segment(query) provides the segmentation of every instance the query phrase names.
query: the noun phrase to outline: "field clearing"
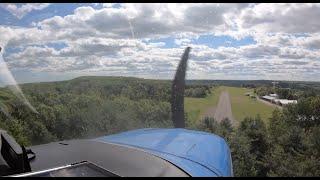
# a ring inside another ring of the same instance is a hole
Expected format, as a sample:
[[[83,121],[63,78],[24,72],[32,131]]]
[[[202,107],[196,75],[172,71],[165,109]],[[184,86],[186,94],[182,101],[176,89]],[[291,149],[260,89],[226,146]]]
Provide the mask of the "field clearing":
[[[235,119],[239,120],[237,121],[242,121],[245,117],[249,116],[250,117],[254,117],[258,115],[259,114],[262,120],[267,123],[268,122],[268,118],[270,118],[274,109],[276,109],[276,107],[268,105],[257,100],[258,99],[253,99],[248,96],[243,95],[248,92],[252,92],[253,94],[253,89],[242,88],[234,87],[222,87],[225,89],[229,92],[231,103],[232,109],[232,113]]]
[[[246,117],[255,117],[259,114],[263,121],[268,122],[268,118],[271,117],[273,111],[276,107],[268,105],[255,99],[253,99],[244,94],[248,92],[253,92],[253,89],[234,87],[219,86],[219,87],[212,89],[212,93],[208,97],[204,98],[195,98],[185,97],[185,110],[188,115],[189,122],[194,125],[207,111],[210,108],[216,107],[218,103],[221,92],[226,91],[229,93],[231,103],[232,113],[233,116],[236,121],[240,122]]]

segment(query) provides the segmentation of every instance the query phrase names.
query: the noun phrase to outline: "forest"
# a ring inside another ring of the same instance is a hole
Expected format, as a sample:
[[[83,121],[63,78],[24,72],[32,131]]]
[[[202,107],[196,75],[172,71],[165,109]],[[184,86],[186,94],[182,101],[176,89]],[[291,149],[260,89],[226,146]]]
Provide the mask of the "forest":
[[[0,101],[3,105],[0,114],[0,128],[8,131],[19,143],[27,146],[68,139],[91,138],[115,133],[133,129],[153,127],[154,128],[172,128],[170,99],[171,91],[171,81],[165,80],[154,80],[126,77],[80,77],[75,79],[66,81],[22,84],[20,86],[30,102],[39,113],[34,113],[17,98],[11,92],[7,87],[0,88]],[[275,110],[268,123],[263,122],[260,117],[247,117],[240,122],[239,126],[233,127],[227,118],[219,123],[212,118],[204,118],[196,124],[189,123],[187,114],[186,119],[187,128],[210,132],[224,137],[230,146],[235,176],[320,176],[320,141],[319,137],[320,131],[320,98],[317,87],[309,88],[305,90],[298,88],[300,93],[298,104],[288,106],[281,110]],[[210,88],[215,88],[215,83],[203,83],[196,81],[189,81],[186,90],[185,96],[194,97],[203,97],[207,95]],[[260,87],[260,84],[253,84]]]
[[[207,96],[207,95],[211,93],[210,88],[211,90],[211,86],[207,85],[187,85],[185,89],[185,97],[192,97],[203,98]]]

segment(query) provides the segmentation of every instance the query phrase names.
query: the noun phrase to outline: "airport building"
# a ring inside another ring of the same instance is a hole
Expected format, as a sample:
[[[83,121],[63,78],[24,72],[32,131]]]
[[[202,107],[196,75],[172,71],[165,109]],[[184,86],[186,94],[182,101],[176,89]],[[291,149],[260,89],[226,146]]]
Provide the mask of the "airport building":
[[[268,95],[262,96],[261,99],[265,100],[278,105],[283,106],[293,103],[294,104],[298,103],[297,102],[297,100],[280,99],[278,99],[278,95],[276,94],[270,94]]]

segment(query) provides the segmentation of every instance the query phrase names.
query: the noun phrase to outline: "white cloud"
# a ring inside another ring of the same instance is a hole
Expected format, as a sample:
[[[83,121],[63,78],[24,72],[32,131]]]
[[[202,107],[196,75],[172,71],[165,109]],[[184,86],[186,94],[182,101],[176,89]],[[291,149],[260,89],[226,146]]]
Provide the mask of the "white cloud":
[[[164,36],[177,35],[181,33],[207,33],[226,26],[224,23],[224,15],[228,10],[237,12],[239,9],[239,5],[225,4],[221,5],[215,4],[190,4],[186,5],[180,4],[151,4],[146,3],[142,4],[125,4],[120,7],[122,8],[106,8],[95,10],[90,7],[82,7],[81,13],[77,13],[79,7],[73,15],[69,15],[64,17],[54,17],[38,23],[41,28],[49,30],[49,29],[75,31],[75,27],[84,27],[89,30],[95,31],[99,34],[104,34],[110,37],[116,37],[120,38],[127,37],[131,37],[131,32],[129,20],[133,28],[134,33],[137,38],[159,37]]]
[[[154,43],[150,43],[148,44],[154,47],[162,47],[166,45],[166,43],[164,42],[158,42]]]
[[[314,33],[319,32],[320,24],[318,18],[320,15],[320,3],[304,3],[294,4],[292,3],[288,4],[274,3],[276,4],[268,3],[255,5],[251,8],[247,8],[242,11],[239,17],[238,21],[240,28],[252,30],[257,32],[268,33]]]
[[[117,73],[149,77],[159,75],[171,77],[183,51],[183,47],[188,45],[192,47],[189,66],[188,77],[195,78],[246,78],[250,79],[269,78],[288,78],[288,73],[295,73],[297,79],[306,77],[315,78],[315,74],[320,76],[320,45],[320,28],[317,20],[320,9],[319,4],[304,4],[300,5],[292,4],[186,4],[123,4],[119,9],[111,5],[101,9],[95,9],[91,7],[80,7],[74,10],[74,13],[63,17],[57,16],[38,22],[34,28],[0,26],[0,42],[2,46],[23,48],[21,52],[6,54],[6,60],[10,68],[14,70],[22,70],[50,72],[104,72],[108,74]],[[195,39],[202,34],[227,35],[240,39],[251,35],[257,44],[244,45],[237,48],[233,47],[221,47],[214,49],[200,43],[193,44],[191,39]],[[163,48],[166,42],[147,43],[143,40],[155,40],[163,37],[170,37],[179,48]],[[56,49],[46,44],[60,42],[67,45],[61,49]]]
[[[102,6],[108,8],[114,7],[113,6],[117,3],[102,3]]]
[[[49,6],[51,4],[47,3],[40,3],[22,4],[23,5],[19,4],[4,3],[0,5],[0,7],[1,7],[7,10],[12,14],[18,18],[19,19],[23,18],[25,15],[32,11],[37,10],[41,10]],[[20,5],[22,6],[19,6]]]
[[[191,39],[183,38],[179,39],[176,39],[174,40],[175,44],[180,45],[186,45],[190,43],[191,41]]]

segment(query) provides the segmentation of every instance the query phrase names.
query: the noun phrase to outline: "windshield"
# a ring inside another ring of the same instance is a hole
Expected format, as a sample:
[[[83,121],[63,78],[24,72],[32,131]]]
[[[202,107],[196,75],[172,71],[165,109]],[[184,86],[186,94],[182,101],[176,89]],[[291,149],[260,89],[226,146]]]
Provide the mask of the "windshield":
[[[59,141],[77,139],[90,139],[145,128],[181,128],[212,133],[223,138],[230,148],[234,176],[320,176],[320,143],[318,137],[320,133],[320,4],[246,4],[202,4],[167,4],[75,3],[71,4],[45,3],[20,4],[0,3],[0,129],[5,130],[20,144],[27,147]],[[211,149],[200,148],[199,152],[210,154]],[[162,144],[161,149],[172,149]],[[183,152],[194,147],[190,144]]]

